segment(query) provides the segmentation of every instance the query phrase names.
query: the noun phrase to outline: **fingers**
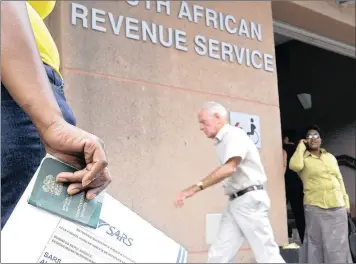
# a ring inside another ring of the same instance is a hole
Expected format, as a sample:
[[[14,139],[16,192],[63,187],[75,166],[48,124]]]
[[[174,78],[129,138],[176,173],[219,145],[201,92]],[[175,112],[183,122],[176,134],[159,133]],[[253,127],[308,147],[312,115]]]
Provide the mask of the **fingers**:
[[[178,207],[182,207],[184,205],[184,201],[186,197],[181,193],[180,192],[177,196],[177,197],[175,201],[175,206]]]
[[[176,199],[174,203],[175,207],[180,207],[179,204],[180,206],[180,202],[177,200]]]
[[[82,183],[84,187],[88,185],[97,178],[100,173],[106,168],[108,163],[104,160],[100,160],[93,163],[91,168],[88,168],[88,166],[83,170],[85,170],[85,174],[83,178],[82,179]]]
[[[104,147],[103,141],[95,136],[92,135],[84,141],[84,159],[86,167],[73,173],[69,172],[62,172],[57,175],[57,182],[66,183],[70,184],[67,190],[68,194],[73,195],[85,190],[88,190],[86,196],[88,200],[92,199],[105,189],[111,182],[111,177],[109,172],[107,168],[108,164]]]
[[[81,170],[73,173],[71,172],[63,172],[58,174],[57,177],[57,182],[63,183],[67,183],[67,182],[71,183],[78,182],[82,182],[82,180],[85,175],[86,171],[85,170]]]
[[[57,177],[57,182],[65,183],[69,182],[70,183],[78,182],[82,182],[83,179],[86,173],[90,171],[93,166],[93,164],[89,163],[91,164],[87,164],[85,168],[81,170],[74,172],[75,173],[69,172],[63,172],[58,174]]]
[[[85,186],[89,184],[96,178],[98,174],[102,172],[108,165],[106,154],[104,149],[104,145],[103,141],[99,138],[95,136],[91,137],[91,141],[86,143],[84,147],[84,153],[86,164],[91,164],[91,166],[86,168],[88,172],[84,177],[82,180],[83,186]]]
[[[101,192],[106,189],[109,184],[111,183],[111,179],[110,174],[108,168],[106,168],[101,172],[98,177],[97,177],[91,182],[88,185],[84,186],[83,185],[80,180],[69,185],[67,191],[69,195],[74,195],[84,190],[88,190],[86,196],[87,199],[90,200],[94,198]],[[71,179],[75,179],[75,176],[71,177],[73,178],[67,177],[66,179],[70,178]]]
[[[88,190],[86,194],[86,198],[87,200],[91,200],[93,199],[99,194],[106,189],[109,184],[109,182],[105,182],[100,185],[96,187],[92,187],[89,189]],[[70,184],[67,190],[67,193],[72,196],[87,189],[86,187],[83,187],[81,183],[72,183],[74,184]]]
[[[98,178],[98,179],[94,181],[88,185],[87,186],[83,186],[81,182],[79,182],[71,183],[68,187],[67,191],[69,195],[74,195],[82,191],[90,189],[97,188],[105,184],[105,182]]]
[[[83,187],[91,188],[98,187],[98,183],[100,185],[104,184],[104,183],[108,185],[111,181],[110,173],[109,172],[107,166],[93,177],[93,172],[95,169],[95,165],[91,164],[88,164],[84,169],[77,171],[73,173],[71,172],[63,172],[58,174],[57,177],[57,182],[66,183],[81,183],[79,184],[83,186],[79,189],[83,190],[85,188]],[[84,180],[87,178],[91,179],[88,181]],[[84,185],[83,182],[88,182]],[[97,167],[97,170],[101,169]],[[77,187],[80,185],[74,185]]]
[[[178,207],[182,207],[184,204],[184,199],[179,199],[175,201],[175,206]]]
[[[301,138],[300,143],[307,144],[308,141],[306,139],[302,139]]]
[[[90,188],[87,193],[86,196],[88,200],[90,200],[94,198],[100,193],[105,190],[110,183],[111,183],[111,179],[110,174],[108,168],[105,168],[96,179],[93,180],[90,184],[85,187]]]
[[[88,191],[86,195],[86,198],[89,200],[93,199],[99,194],[107,188],[107,186],[111,183],[107,181],[105,181],[101,186],[94,188],[93,188],[89,190]]]
[[[74,195],[84,190],[84,188],[81,183],[73,183],[68,186],[67,193],[72,196],[73,195]]]

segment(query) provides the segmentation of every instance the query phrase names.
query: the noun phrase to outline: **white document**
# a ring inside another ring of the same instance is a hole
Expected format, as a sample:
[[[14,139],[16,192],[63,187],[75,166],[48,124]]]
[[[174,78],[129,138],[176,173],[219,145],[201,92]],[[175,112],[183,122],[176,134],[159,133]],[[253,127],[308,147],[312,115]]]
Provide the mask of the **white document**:
[[[37,171],[32,180],[3,229],[1,233],[1,262],[6,263],[111,263],[187,263],[187,250],[150,224],[114,198],[106,193],[104,199],[99,223],[97,229],[90,228],[64,219],[28,204],[27,202],[37,175]]]

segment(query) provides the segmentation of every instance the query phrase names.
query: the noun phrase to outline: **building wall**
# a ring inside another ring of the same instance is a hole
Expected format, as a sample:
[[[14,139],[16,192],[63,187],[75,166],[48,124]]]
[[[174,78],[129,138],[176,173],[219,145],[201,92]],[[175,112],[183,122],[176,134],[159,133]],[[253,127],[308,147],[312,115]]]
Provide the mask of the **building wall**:
[[[355,45],[355,4],[341,5],[337,5],[335,0],[325,0],[323,1],[272,1],[272,5],[273,19],[287,23],[301,28],[322,36],[351,45]]]
[[[106,32],[92,29],[92,23],[88,20],[88,28],[84,28],[79,18],[74,26],[71,19],[72,1],[58,2],[54,13],[47,23],[60,49],[66,96],[78,120],[79,126],[103,138],[106,144],[113,181],[108,191],[113,196],[188,249],[190,253],[190,261],[204,261],[208,247],[205,243],[205,214],[222,212],[227,201],[220,186],[214,187],[187,201],[183,209],[174,209],[173,202],[177,192],[201,179],[218,166],[212,141],[205,138],[199,130],[197,111],[204,102],[213,100],[221,103],[230,110],[260,115],[262,140],[261,156],[268,176],[268,189],[272,202],[270,217],[277,241],[279,245],[287,242],[287,234],[284,184],[283,180],[280,122],[276,69],[272,72],[199,55],[194,51],[193,40],[196,34],[273,55],[272,63],[275,68],[271,6],[269,2],[195,2],[204,7],[233,15],[238,21],[242,18],[262,25],[262,41],[234,35],[206,26],[204,18],[197,23],[177,18],[181,2],[171,0],[171,15],[156,12],[154,2],[151,10],[146,9],[142,1],[136,8],[123,1],[77,1],[89,9],[89,19],[92,7],[105,11],[105,22],[99,25],[106,28]],[[126,38],[124,24],[118,36],[110,27],[109,11],[116,20],[120,15],[152,22],[187,32],[188,51],[166,48],[159,44]],[[253,261],[251,252],[245,244],[238,257],[242,261]],[[188,2],[191,11],[194,2]]]
[[[344,23],[350,25],[354,27],[355,25],[355,4],[348,4],[338,5],[335,0],[325,0],[323,1],[291,1],[295,4],[299,6],[304,7],[312,11],[319,13],[328,17],[336,21]]]
[[[292,41],[284,44],[278,47],[276,53],[278,72],[278,79],[281,113],[282,126],[287,129],[298,129],[300,133],[308,124],[317,124],[322,128],[325,135],[323,137],[323,146],[329,151],[336,156],[345,154],[356,158],[356,119],[355,115],[356,109],[354,98],[356,98],[356,93],[354,75],[356,69],[355,64],[355,60],[344,56],[296,41]],[[341,167],[347,191],[350,197],[350,201],[355,207],[356,201],[356,171],[345,167]],[[297,97],[297,94],[305,92],[312,94],[312,109],[308,110],[303,109]]]

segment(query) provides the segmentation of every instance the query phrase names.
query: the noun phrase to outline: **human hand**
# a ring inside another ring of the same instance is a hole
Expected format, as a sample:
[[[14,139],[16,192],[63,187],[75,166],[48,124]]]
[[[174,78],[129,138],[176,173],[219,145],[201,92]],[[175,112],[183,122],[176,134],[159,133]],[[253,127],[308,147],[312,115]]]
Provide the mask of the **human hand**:
[[[99,138],[77,127],[71,125],[61,118],[47,128],[40,134],[45,146],[46,151],[61,160],[81,170],[79,170],[73,173],[68,172],[64,172],[57,175],[57,182],[70,183],[67,190],[69,195],[73,195],[87,189],[86,198],[89,200],[93,199],[111,183],[111,177],[108,168],[107,169],[108,164],[103,141]]]
[[[192,190],[186,190],[188,191],[183,191],[178,193],[175,201],[175,206],[178,207],[182,207],[184,204],[184,200],[190,197],[191,197],[196,193]]]
[[[305,139],[301,139],[299,142],[299,143],[298,147],[304,149],[308,148],[307,147],[307,140]]]
[[[307,144],[307,140],[305,139],[301,139],[299,143],[301,144],[302,143]]]

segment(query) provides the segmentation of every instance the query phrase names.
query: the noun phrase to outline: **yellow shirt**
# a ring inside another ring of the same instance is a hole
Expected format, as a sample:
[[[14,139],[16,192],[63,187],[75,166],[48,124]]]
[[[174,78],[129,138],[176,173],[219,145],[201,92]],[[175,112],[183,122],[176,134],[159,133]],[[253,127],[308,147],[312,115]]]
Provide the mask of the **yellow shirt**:
[[[26,3],[30,22],[33,30],[35,39],[42,61],[50,66],[60,75],[59,69],[60,65],[60,61],[59,54],[57,47],[51,35],[43,21],[53,10],[55,5],[55,1],[27,1]]]
[[[346,192],[342,176],[336,158],[331,154],[327,152],[323,149],[320,158],[307,151],[304,143],[300,143],[292,157],[289,164],[290,169],[298,173],[303,183],[304,189],[304,204],[309,205],[317,206],[321,208],[327,209],[345,206],[348,210],[350,207],[349,198]]]

